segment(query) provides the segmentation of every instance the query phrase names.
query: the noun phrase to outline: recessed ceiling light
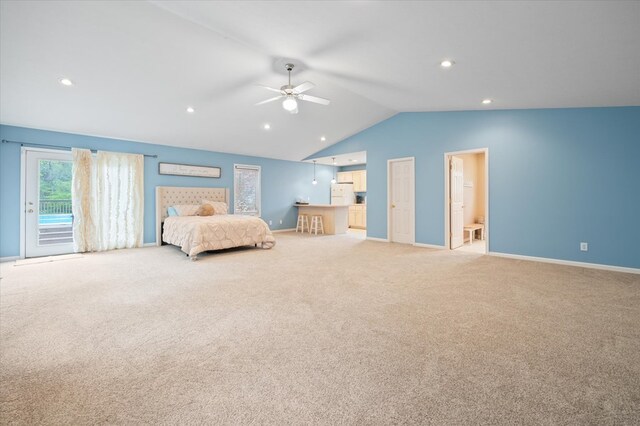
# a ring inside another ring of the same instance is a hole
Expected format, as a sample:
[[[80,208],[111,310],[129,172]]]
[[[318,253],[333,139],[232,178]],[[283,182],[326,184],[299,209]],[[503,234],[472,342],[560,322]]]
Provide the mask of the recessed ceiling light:
[[[357,162],[359,160],[355,159],[350,159],[349,161],[353,162]]]
[[[66,78],[61,78],[60,80],[59,78],[59,83],[65,86],[73,86],[73,82],[70,79]]]
[[[186,108],[186,112],[189,113],[194,113],[195,111],[196,110],[192,107],[190,106]]]
[[[265,123],[263,126],[263,127],[265,130],[269,130],[271,128],[269,123]]]
[[[453,66],[455,62],[453,60],[449,60],[447,59],[442,61],[441,60],[440,66],[444,68],[449,68]]]
[[[482,104],[487,105],[492,103],[492,100],[490,99],[484,99],[483,101],[482,99]]]
[[[322,141],[326,141],[326,137],[324,136],[323,136],[319,139]]]

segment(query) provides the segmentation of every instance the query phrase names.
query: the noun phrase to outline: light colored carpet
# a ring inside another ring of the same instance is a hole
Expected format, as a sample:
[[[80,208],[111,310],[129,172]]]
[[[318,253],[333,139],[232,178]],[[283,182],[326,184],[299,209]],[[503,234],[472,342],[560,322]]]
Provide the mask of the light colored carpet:
[[[1,355],[1,423],[6,424],[203,424],[640,424],[640,276],[366,241],[342,236],[305,236],[277,233],[278,244],[271,250],[243,250],[203,256],[193,263],[173,247],[147,248],[86,255],[78,259],[18,267],[2,263],[0,319]]]
[[[67,254],[65,255],[59,255],[42,257],[30,258],[17,260],[13,263],[15,267],[16,266],[32,265],[32,264],[52,262],[67,260],[76,259],[83,257],[83,254]]]

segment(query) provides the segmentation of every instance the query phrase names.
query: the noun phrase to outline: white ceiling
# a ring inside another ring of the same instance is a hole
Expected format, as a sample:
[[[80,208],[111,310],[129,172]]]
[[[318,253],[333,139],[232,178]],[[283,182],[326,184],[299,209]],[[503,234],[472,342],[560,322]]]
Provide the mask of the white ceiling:
[[[0,119],[1,123],[283,159],[299,160],[400,111],[416,111],[640,105],[640,2],[325,2],[254,2],[216,1],[108,2],[2,1],[0,12]],[[277,102],[257,107],[252,104],[272,96],[256,83],[278,87],[285,83],[284,59],[292,59],[298,66],[293,76],[294,84],[308,79],[317,85],[308,94],[330,98],[331,106],[303,103],[298,115],[288,115]],[[444,57],[456,60],[453,68],[445,71],[437,65]],[[77,84],[65,88],[56,81],[67,76]],[[488,97],[495,100],[488,108],[479,102]],[[196,108],[195,115],[184,112],[189,104]]]
[[[355,152],[343,154],[337,154],[334,156],[313,158],[315,159],[304,160],[307,162],[312,162],[315,160],[317,164],[332,165],[340,167],[341,166],[345,166],[366,164],[366,151],[362,151],[358,152]]]

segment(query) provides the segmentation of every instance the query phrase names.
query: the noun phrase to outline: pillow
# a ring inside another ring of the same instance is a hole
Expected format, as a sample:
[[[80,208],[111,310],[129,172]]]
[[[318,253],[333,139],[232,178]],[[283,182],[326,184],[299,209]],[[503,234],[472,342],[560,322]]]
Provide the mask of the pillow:
[[[211,205],[214,209],[216,215],[226,215],[228,212],[228,207],[227,203],[207,200],[202,200],[202,203],[205,204]]]
[[[179,216],[178,213],[174,207],[168,207],[167,212],[169,217],[170,216]]]
[[[205,203],[200,206],[196,212],[195,216],[211,216],[215,214],[214,207],[210,204]]]
[[[200,205],[175,205],[171,206],[177,211],[178,216],[192,216],[196,215],[196,213]]]

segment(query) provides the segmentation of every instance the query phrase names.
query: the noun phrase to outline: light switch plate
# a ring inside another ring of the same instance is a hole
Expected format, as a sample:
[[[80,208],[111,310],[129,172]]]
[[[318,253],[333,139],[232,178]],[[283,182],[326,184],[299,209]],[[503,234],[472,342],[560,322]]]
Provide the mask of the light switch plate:
[[[581,242],[580,245],[580,250],[582,251],[586,251],[584,252],[588,251],[588,243],[586,242]]]

